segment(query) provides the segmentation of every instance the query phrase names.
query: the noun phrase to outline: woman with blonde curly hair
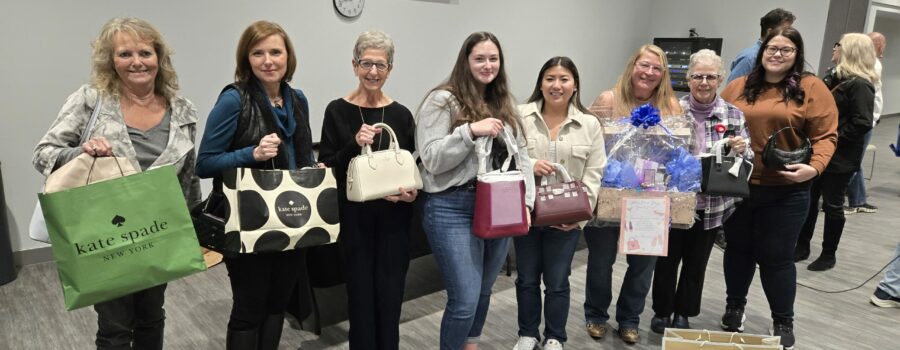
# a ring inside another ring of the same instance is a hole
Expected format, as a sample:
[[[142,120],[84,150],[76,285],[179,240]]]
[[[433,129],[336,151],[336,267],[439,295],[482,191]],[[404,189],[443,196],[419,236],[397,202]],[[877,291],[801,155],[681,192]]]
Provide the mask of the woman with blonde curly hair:
[[[843,209],[843,202],[851,177],[859,170],[865,147],[864,135],[873,127],[873,113],[875,94],[874,84],[878,83],[879,78],[875,71],[875,49],[872,41],[867,35],[856,33],[847,33],[834,47],[834,55],[837,61],[832,78],[826,80],[838,107],[838,139],[837,146],[831,159],[824,171],[813,183],[810,193],[810,202],[809,211],[799,237],[795,252],[795,261],[805,260],[810,255],[810,244],[816,225],[819,198],[822,197],[822,208],[825,214],[823,233],[823,248],[820,256],[806,267],[812,271],[823,271],[833,268],[836,263],[836,252],[846,219]]]
[[[176,94],[178,89],[177,76],[172,66],[169,49],[158,30],[146,21],[135,18],[114,18],[105,24],[93,45],[91,83],[84,85],[68,97],[57,118],[35,148],[33,161],[36,169],[45,176],[82,153],[97,157],[112,156],[124,157],[130,160],[135,169],[145,169],[174,163],[187,204],[191,206],[200,200],[199,180],[194,173],[195,166],[194,143],[197,113],[192,103]],[[144,349],[162,349],[165,314],[163,308],[166,283],[112,300],[96,304],[94,308],[98,315],[97,349],[139,348]],[[85,131],[90,117],[95,109],[99,109],[93,129]],[[83,131],[89,137],[87,142],[78,144]]]

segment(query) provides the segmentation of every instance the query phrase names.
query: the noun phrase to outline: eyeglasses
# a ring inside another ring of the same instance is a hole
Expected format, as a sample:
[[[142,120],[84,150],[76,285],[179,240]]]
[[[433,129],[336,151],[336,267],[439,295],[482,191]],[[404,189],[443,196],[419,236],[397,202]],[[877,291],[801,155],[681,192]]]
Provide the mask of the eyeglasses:
[[[691,74],[690,77],[694,82],[701,83],[705,80],[706,81],[712,83],[710,82],[718,81],[720,75],[716,74]]]
[[[365,60],[357,60],[357,65],[363,69],[367,71],[374,67],[375,67],[377,71],[382,72],[387,70],[392,64],[381,62],[376,62]]]
[[[663,68],[661,66],[655,65],[649,63],[644,61],[636,62],[636,66],[641,70],[645,72],[661,73],[663,72]]]
[[[788,57],[792,56],[797,50],[796,48],[787,46],[785,47],[779,47],[772,45],[765,45],[765,53],[769,55],[775,55],[779,51],[783,57]]]
[[[841,48],[840,47],[842,46],[840,42],[836,42],[835,44],[834,42],[833,49]]]

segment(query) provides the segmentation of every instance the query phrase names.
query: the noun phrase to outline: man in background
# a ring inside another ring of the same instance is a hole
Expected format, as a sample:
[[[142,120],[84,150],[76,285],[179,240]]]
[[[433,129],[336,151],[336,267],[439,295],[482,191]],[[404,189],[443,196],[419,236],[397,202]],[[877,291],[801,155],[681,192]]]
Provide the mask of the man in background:
[[[739,77],[747,75],[751,72],[763,39],[771,32],[786,27],[791,26],[795,20],[795,16],[790,12],[780,8],[777,8],[770,11],[760,19],[760,28],[761,26],[760,38],[751,46],[741,51],[732,62],[731,67],[731,71],[726,84]]]
[[[877,211],[877,207],[868,203],[862,166],[860,166],[860,170],[852,177],[847,190],[848,206],[844,210],[846,215],[857,213],[873,213]],[[873,113],[873,119],[876,126],[878,122],[882,112],[883,104],[882,84],[881,80],[882,74],[882,68],[881,59],[883,56],[886,45],[886,37],[882,34],[877,32],[873,32],[868,34],[872,40],[875,48],[876,54],[875,70],[880,80],[875,85],[875,99]],[[864,135],[864,150],[870,142],[874,129],[874,124],[872,129]]]

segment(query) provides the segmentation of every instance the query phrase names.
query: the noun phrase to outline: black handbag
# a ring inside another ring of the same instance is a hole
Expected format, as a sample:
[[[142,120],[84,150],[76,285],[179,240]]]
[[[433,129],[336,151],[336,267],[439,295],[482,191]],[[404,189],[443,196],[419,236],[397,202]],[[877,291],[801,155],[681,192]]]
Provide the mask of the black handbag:
[[[723,155],[727,138],[717,142],[713,147],[713,154],[701,158],[702,173],[701,186],[701,193],[709,195],[737,197],[744,198],[748,198],[750,194],[748,181],[753,169],[753,163],[741,157]]]
[[[808,164],[811,158],[811,142],[801,130],[790,126],[781,129],[770,136],[765,145],[762,154],[762,162],[768,168],[775,170],[786,170],[785,164]],[[803,143],[798,148],[791,150],[783,150],[778,148],[776,138],[778,134],[788,129],[793,129],[803,139]]]
[[[227,256],[233,256],[235,251],[239,251],[241,243],[239,234],[235,231],[227,235],[224,229],[226,222],[230,214],[230,208],[229,203],[222,190],[222,183],[218,180],[214,180],[214,188],[207,198],[191,208],[190,212],[199,243],[203,247],[213,250]]]

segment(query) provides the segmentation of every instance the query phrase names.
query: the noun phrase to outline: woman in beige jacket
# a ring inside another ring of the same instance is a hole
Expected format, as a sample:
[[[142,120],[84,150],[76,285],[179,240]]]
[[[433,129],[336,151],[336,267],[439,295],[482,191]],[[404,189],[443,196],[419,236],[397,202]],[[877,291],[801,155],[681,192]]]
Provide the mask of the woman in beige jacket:
[[[533,172],[536,183],[542,177],[557,178],[554,162],[562,165],[572,178],[581,180],[587,188],[589,200],[593,209],[599,187],[602,170],[606,162],[606,154],[599,120],[581,104],[578,90],[580,86],[578,71],[572,60],[567,57],[553,57],[542,66],[534,90],[527,104],[519,106],[527,139],[528,154],[532,157]],[[565,330],[570,300],[569,276],[576,245],[585,222],[574,222],[547,227],[532,227],[528,235],[514,238],[517,261],[516,291],[518,310],[519,338],[514,350],[533,350],[540,340],[539,329],[542,306],[540,287],[542,278],[545,286],[545,308],[544,349],[550,350],[561,349],[566,340]]]

